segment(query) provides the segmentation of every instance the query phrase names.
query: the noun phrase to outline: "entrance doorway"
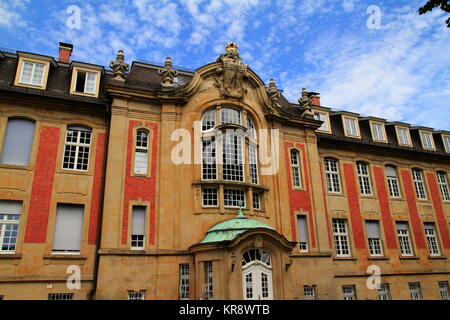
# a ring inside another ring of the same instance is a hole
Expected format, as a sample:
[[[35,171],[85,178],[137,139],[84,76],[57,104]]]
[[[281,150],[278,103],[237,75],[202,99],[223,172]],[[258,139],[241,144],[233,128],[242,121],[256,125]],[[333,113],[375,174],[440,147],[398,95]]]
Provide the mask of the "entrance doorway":
[[[270,255],[265,251],[261,249],[252,249],[244,252],[242,259],[242,272],[243,294],[243,300],[273,300],[273,294],[272,269]]]

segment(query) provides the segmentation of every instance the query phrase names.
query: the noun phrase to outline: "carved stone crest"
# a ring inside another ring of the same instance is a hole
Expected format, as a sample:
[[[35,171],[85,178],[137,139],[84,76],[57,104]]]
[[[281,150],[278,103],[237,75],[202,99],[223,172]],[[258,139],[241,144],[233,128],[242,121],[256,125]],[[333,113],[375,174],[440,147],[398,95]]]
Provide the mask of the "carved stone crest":
[[[124,62],[124,54],[123,50],[118,50],[117,54],[116,59],[115,61],[111,61],[109,67],[113,70],[114,74],[114,80],[123,81],[125,81],[125,74],[129,69],[129,64]]]
[[[303,110],[302,114],[300,115],[303,117],[307,115],[313,116],[313,113],[311,108],[312,102],[311,96],[315,93],[309,92],[305,89],[307,88],[302,88],[301,96],[298,101],[300,106]]]
[[[162,85],[165,87],[169,87],[173,86],[173,82],[175,77],[178,75],[178,71],[172,68],[172,61],[170,57],[166,57],[165,62],[165,64],[163,68],[159,69],[159,74],[162,78]]]
[[[223,97],[228,98],[242,99],[247,92],[247,83],[249,76],[247,70],[247,65],[242,62],[242,58],[239,56],[238,49],[238,45],[234,43],[228,43],[225,49],[226,52],[220,55],[217,61],[222,63],[222,66],[217,68],[214,75],[217,87],[218,87]]]

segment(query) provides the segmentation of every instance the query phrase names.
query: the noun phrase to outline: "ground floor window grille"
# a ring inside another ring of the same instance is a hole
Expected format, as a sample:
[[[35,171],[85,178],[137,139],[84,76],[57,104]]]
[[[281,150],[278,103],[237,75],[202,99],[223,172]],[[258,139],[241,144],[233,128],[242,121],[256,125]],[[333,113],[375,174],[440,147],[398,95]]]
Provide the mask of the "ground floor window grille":
[[[316,298],[315,287],[313,286],[304,286],[304,299],[307,300],[315,300]]]
[[[356,300],[356,290],[354,285],[343,285],[342,288],[344,300]]]
[[[204,261],[205,277],[205,284],[204,289],[205,297],[208,301],[213,299],[213,275],[212,262],[210,261],[206,261],[205,263]]]
[[[412,283],[409,283],[409,289],[410,295],[412,300],[422,300],[422,295],[420,283],[416,282]]]
[[[56,293],[52,294],[49,294],[48,296],[48,300],[73,300],[73,293]]]
[[[129,291],[128,294],[128,300],[144,300],[144,292],[142,291]]]
[[[440,281],[439,284],[439,288],[441,296],[443,300],[450,300],[449,295],[449,283],[446,281]]]
[[[183,300],[188,300],[189,298],[189,264],[180,264],[180,299]]]
[[[380,300],[391,300],[390,293],[390,291],[389,284],[385,283],[382,283],[377,291],[378,291],[378,295]]]

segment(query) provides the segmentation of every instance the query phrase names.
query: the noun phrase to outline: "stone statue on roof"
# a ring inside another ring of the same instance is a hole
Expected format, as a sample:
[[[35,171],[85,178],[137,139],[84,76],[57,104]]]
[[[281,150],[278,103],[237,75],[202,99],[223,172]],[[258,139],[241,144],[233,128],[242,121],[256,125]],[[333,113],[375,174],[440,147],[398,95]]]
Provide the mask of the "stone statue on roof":
[[[118,50],[117,54],[116,59],[115,61],[111,61],[109,67],[113,70],[114,74],[114,80],[123,81],[125,81],[125,74],[129,69],[129,64],[124,62],[124,54],[123,50]]]
[[[270,79],[269,82],[269,86],[267,89],[267,90],[269,97],[274,104],[279,107],[280,107],[279,101],[280,95],[275,82],[274,79]]]
[[[247,70],[247,65],[243,63],[238,51],[238,45],[232,42],[227,44],[226,49],[225,47],[226,52],[220,55],[217,61],[222,63],[222,66],[217,68],[215,71],[215,75],[216,85],[224,97],[229,98],[242,99],[247,92],[246,84],[249,77]]]
[[[312,108],[311,109],[312,104],[312,100],[311,97],[312,93],[308,92],[306,88],[302,88],[301,96],[298,101],[300,106],[303,110],[301,115],[302,117],[306,115],[313,115]]]
[[[162,78],[162,86],[165,87],[169,87],[173,86],[173,84],[174,78],[178,76],[178,71],[172,67],[172,60],[170,57],[166,57],[164,67],[160,68],[158,72],[159,74]]]

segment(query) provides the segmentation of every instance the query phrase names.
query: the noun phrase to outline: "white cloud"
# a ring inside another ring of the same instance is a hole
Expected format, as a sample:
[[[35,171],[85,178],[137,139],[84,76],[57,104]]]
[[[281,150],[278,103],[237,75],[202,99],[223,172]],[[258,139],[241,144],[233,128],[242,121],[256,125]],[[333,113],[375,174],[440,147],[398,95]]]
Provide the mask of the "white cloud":
[[[20,11],[24,10],[29,3],[29,0],[2,0],[0,3],[0,26],[9,27],[26,27],[26,22],[22,19]]]

